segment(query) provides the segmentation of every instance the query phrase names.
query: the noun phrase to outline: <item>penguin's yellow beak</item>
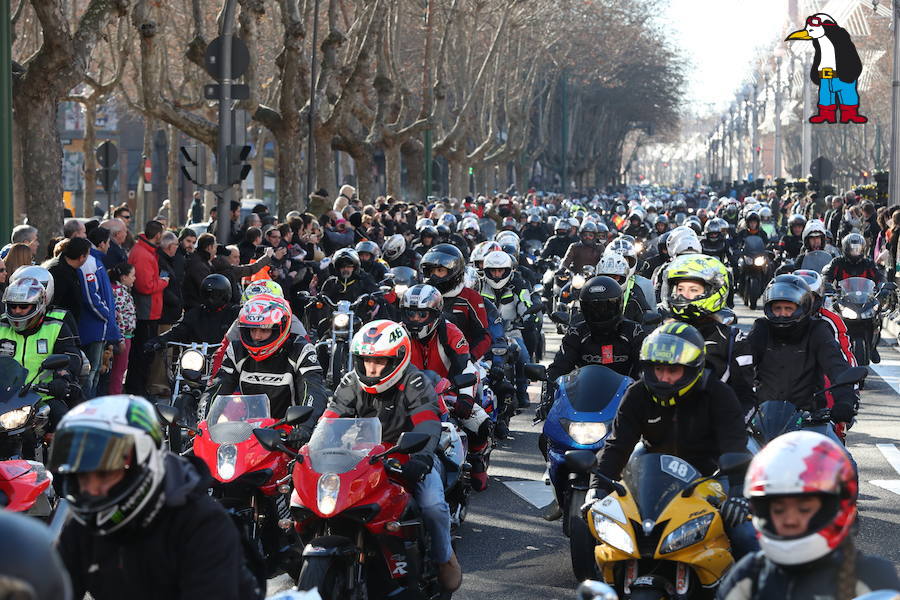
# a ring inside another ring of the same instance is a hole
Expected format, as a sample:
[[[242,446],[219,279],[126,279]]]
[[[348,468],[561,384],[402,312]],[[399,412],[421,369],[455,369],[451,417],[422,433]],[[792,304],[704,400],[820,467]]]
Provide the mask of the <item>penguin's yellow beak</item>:
[[[790,34],[784,41],[797,40],[811,40],[813,39],[805,29],[801,29]]]

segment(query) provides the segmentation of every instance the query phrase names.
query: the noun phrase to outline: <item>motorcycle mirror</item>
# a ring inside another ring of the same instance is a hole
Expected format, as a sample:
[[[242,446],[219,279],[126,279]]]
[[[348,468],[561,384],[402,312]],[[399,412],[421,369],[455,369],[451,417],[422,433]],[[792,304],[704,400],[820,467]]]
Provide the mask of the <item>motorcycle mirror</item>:
[[[178,418],[180,417],[180,411],[177,407],[161,402],[156,404],[156,408],[160,422],[165,425],[170,426],[177,425]]]
[[[69,366],[69,356],[62,354],[53,354],[44,359],[41,364],[41,370],[56,370],[65,368]]]
[[[618,600],[618,596],[612,587],[604,583],[591,580],[587,580],[580,584],[576,592],[578,600]]]
[[[662,316],[656,311],[649,310],[651,311],[645,311],[643,317],[643,324],[649,326],[659,326],[662,322]]]
[[[276,429],[264,428],[254,428],[253,433],[260,445],[268,451],[279,451],[299,460],[301,457],[297,452],[287,447],[282,440],[280,431]]]
[[[719,472],[726,475],[736,473],[747,467],[752,459],[752,454],[741,452],[732,452],[723,454],[719,458]]]
[[[182,369],[181,373],[184,379],[192,383],[197,383],[201,381],[202,377],[202,373],[199,371],[191,369]]]
[[[313,412],[313,408],[309,406],[292,406],[287,409],[285,417],[285,422],[290,425],[295,425],[303,423],[309,419]]]
[[[545,366],[535,363],[526,363],[524,366],[524,373],[527,378],[532,381],[547,381],[547,371]]]
[[[396,452],[402,454],[412,454],[425,448],[431,438],[427,433],[405,432],[401,434],[395,447]]]
[[[581,473],[587,473],[591,471],[596,464],[596,457],[593,452],[586,450],[570,450],[565,453],[565,464],[572,472]]]
[[[838,387],[855,384],[866,378],[868,374],[868,369],[863,366],[857,366],[855,367],[851,367],[837,375],[831,384],[830,388]]]
[[[471,387],[477,383],[477,376],[473,373],[463,373],[453,378],[453,387],[457,390],[464,388]]]
[[[555,323],[568,325],[570,321],[570,318],[567,312],[561,311],[557,311],[550,314],[550,319]]]

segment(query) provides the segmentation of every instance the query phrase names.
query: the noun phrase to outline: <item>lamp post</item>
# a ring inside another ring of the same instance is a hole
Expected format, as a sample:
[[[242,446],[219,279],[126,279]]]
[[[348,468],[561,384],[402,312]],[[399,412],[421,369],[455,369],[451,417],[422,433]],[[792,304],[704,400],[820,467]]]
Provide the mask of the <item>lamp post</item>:
[[[894,32],[894,57],[892,79],[892,117],[890,163],[888,201],[888,205],[897,205],[900,201],[900,28],[900,1],[894,0],[893,6]]]

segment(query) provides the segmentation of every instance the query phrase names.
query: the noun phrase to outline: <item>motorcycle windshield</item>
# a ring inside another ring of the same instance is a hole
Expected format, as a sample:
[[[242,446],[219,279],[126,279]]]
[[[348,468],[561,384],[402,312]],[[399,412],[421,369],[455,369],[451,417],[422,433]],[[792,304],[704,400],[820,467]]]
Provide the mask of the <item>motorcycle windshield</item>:
[[[599,412],[604,410],[612,400],[620,398],[624,390],[623,381],[627,380],[626,387],[632,380],[602,365],[587,365],[577,370],[563,379],[562,384],[573,409],[580,412]]]
[[[487,218],[482,218],[478,220],[480,231],[484,239],[492,239],[496,233],[497,229],[496,223],[493,219]]]
[[[822,273],[823,269],[831,262],[832,256],[827,252],[821,250],[817,250],[806,254],[802,260],[801,269],[810,270]]]
[[[25,383],[27,372],[24,367],[11,357],[5,356],[0,358],[0,404],[5,404],[18,393]]]
[[[631,458],[623,474],[623,481],[635,499],[642,519],[651,519],[656,520],[673,498],[689,484],[701,475],[692,465],[681,459],[672,455],[648,453]]]
[[[374,447],[381,443],[382,428],[379,418],[323,418],[317,424],[308,445],[311,468],[318,473],[345,473],[356,467],[371,451]]]
[[[210,408],[207,419],[209,433],[212,441],[217,444],[236,444],[248,440],[253,434],[253,430],[259,420],[271,417],[268,397],[264,393],[254,395],[228,395],[216,397]]]
[[[751,428],[763,439],[759,440],[764,444],[783,434],[797,429],[800,416],[797,408],[791,402],[775,401],[768,401],[761,404],[758,411],[751,421]]]
[[[860,305],[864,304],[874,295],[875,283],[870,279],[859,277],[850,277],[839,282],[840,298],[840,303],[856,304]]]
[[[743,248],[744,255],[757,255],[765,253],[765,244],[760,236],[750,235],[745,238]]]

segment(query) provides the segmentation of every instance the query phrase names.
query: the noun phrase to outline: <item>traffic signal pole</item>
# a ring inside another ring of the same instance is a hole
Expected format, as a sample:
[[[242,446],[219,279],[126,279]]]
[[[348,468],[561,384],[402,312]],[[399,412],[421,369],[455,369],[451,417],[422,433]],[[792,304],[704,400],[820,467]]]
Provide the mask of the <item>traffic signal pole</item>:
[[[13,205],[12,134],[12,66],[10,10],[10,1],[0,1],[0,197],[0,236],[4,240],[9,239],[14,223]]]
[[[236,0],[225,0],[220,35],[222,41],[219,62],[220,73],[219,82],[219,98],[217,160],[217,187],[219,191],[217,206],[217,229],[216,234],[218,243],[223,244],[229,243],[231,223],[230,214],[230,206],[234,187],[229,184],[229,147],[233,142],[232,117],[231,77],[232,69],[232,44],[234,29],[234,17]]]

